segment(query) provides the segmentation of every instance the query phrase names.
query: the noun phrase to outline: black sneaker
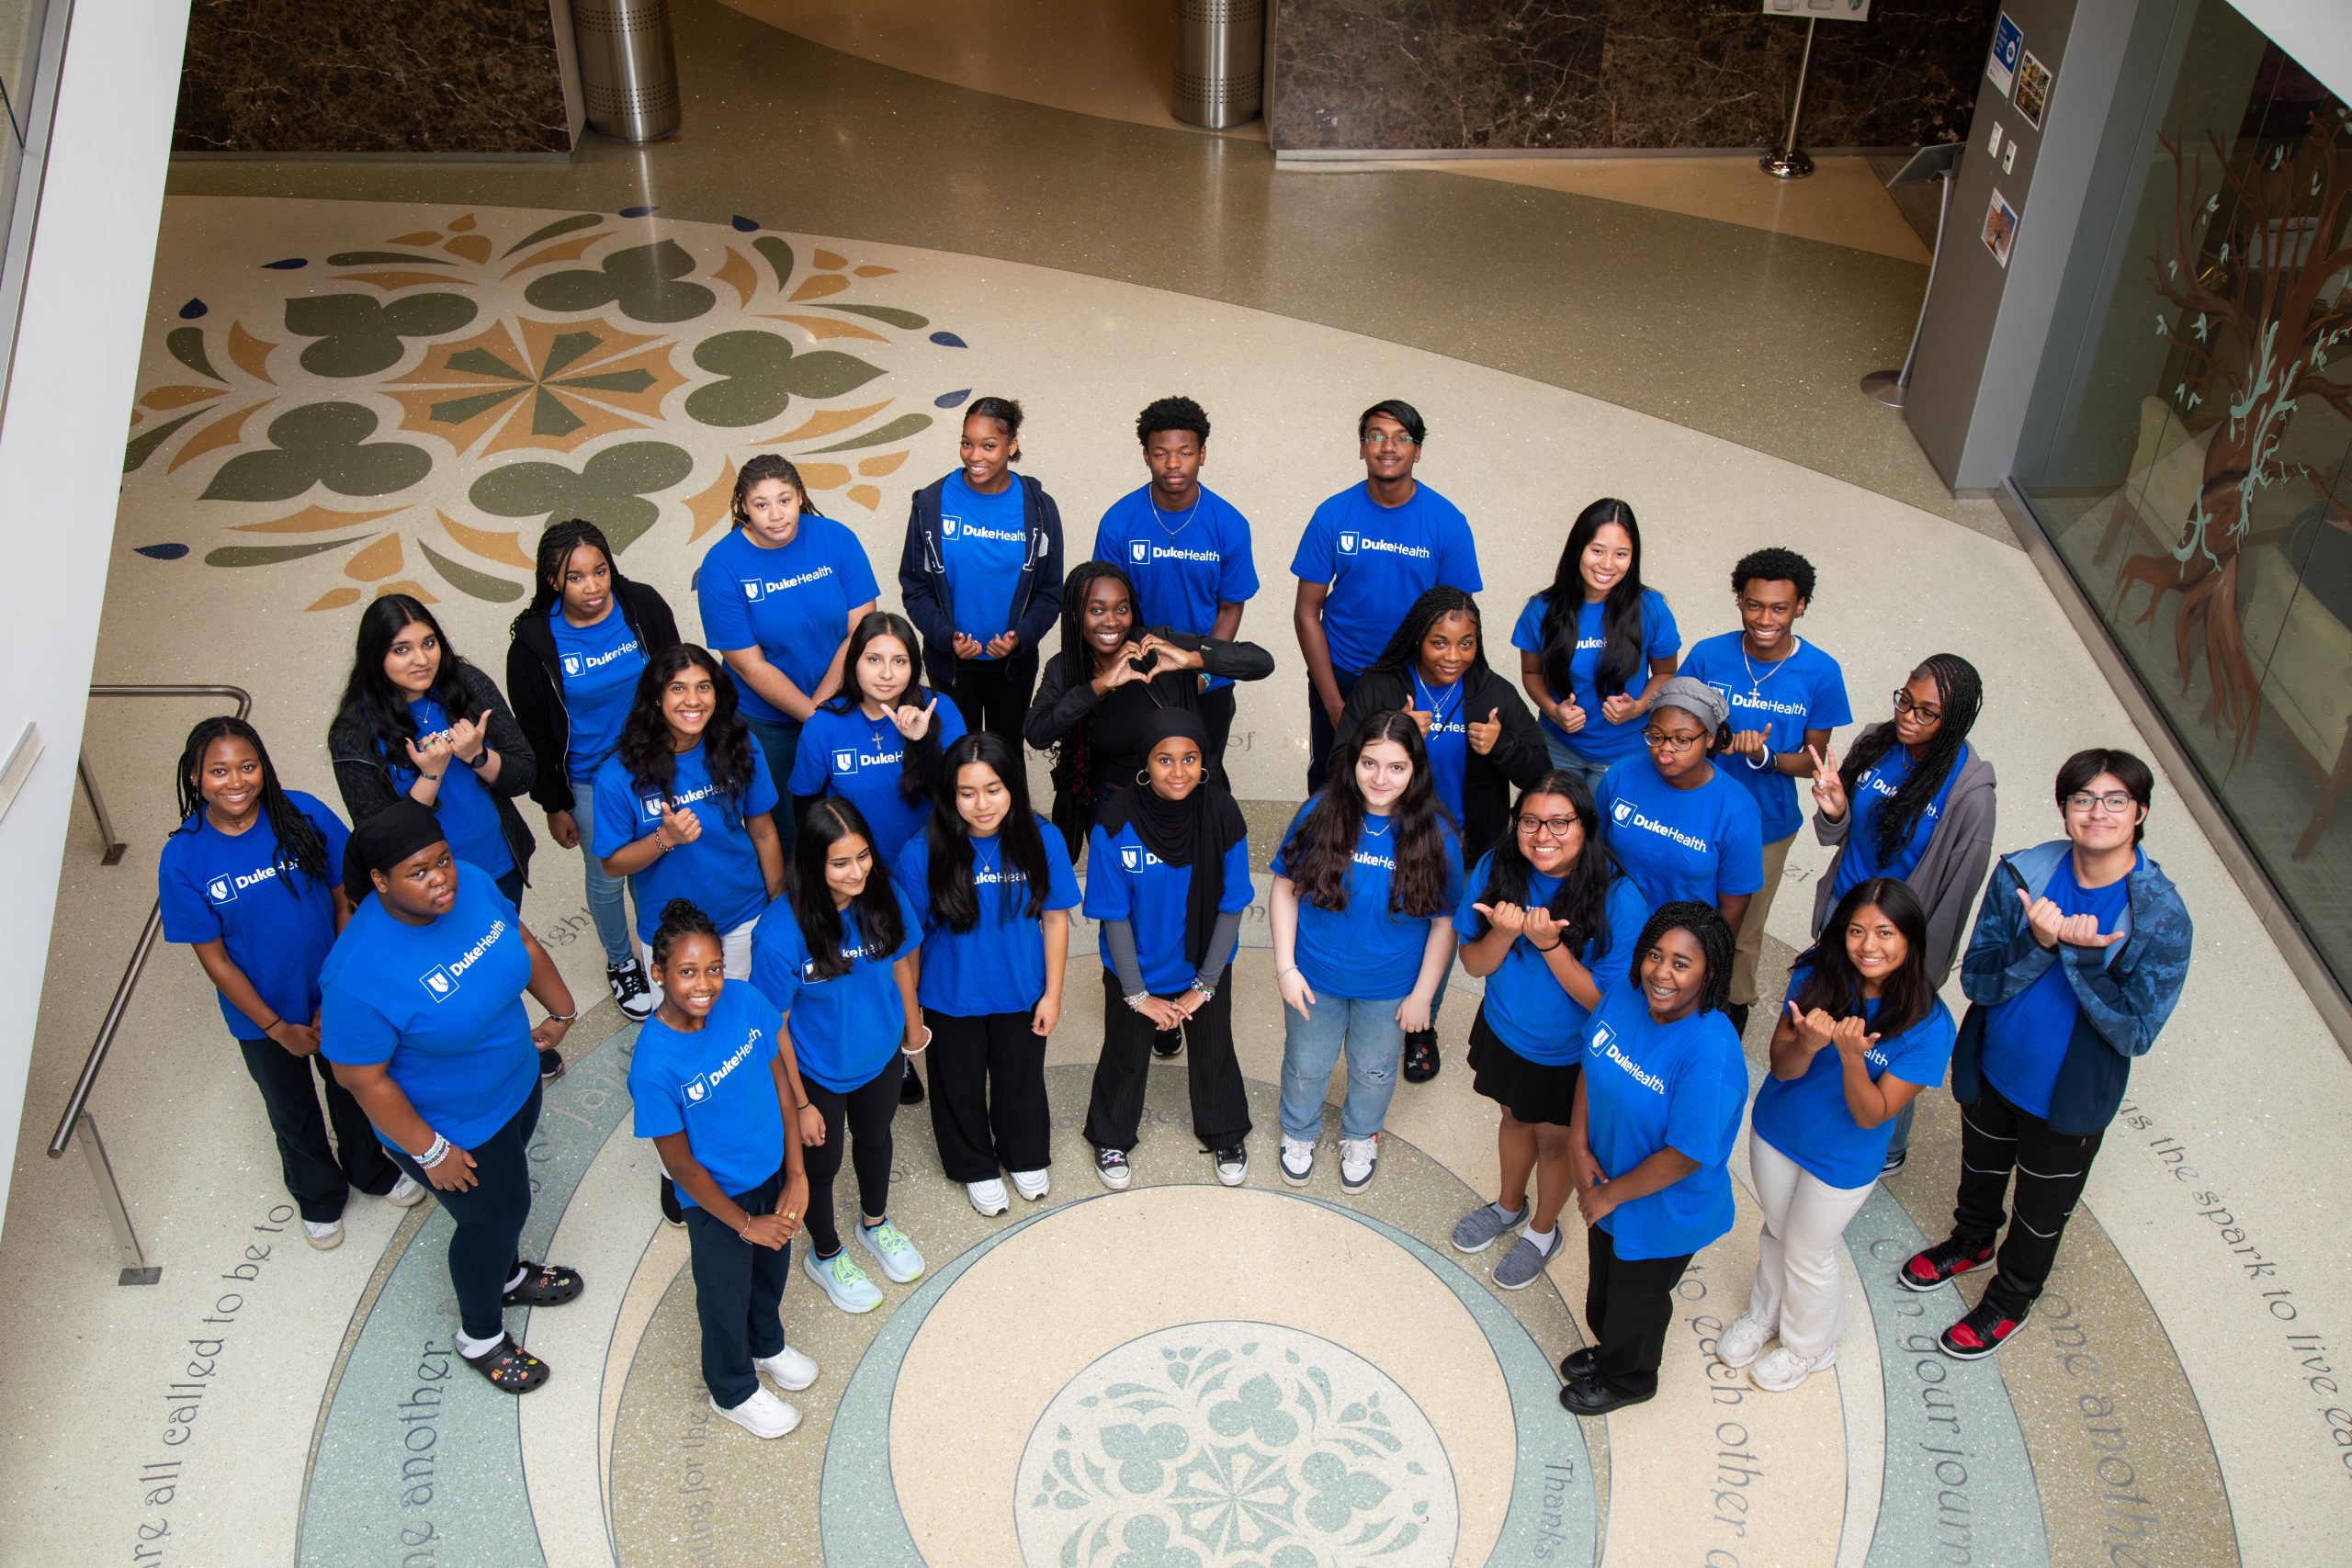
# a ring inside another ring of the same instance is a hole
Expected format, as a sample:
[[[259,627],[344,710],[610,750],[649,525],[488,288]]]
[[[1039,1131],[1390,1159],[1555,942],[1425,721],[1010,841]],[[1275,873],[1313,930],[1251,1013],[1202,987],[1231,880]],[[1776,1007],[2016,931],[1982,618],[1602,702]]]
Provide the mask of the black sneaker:
[[[1440,1069],[1440,1058],[1434,1029],[1410,1032],[1407,1036],[1403,1053],[1402,1077],[1408,1083],[1424,1083],[1433,1078]]]
[[[568,1065],[560,1053],[554,1048],[541,1047],[537,1052],[540,1080],[544,1083],[551,1082],[562,1076],[567,1069]]]
[[[624,1016],[633,1022],[641,1022],[652,1012],[654,1003],[649,980],[639,959],[633,955],[622,964],[607,964],[608,987],[616,1003]]]
[[[914,1105],[922,1103],[925,1099],[925,1088],[910,1062],[905,1070],[899,1093],[899,1104],[904,1105]]]
[[[1180,1055],[1183,1048],[1183,1037],[1181,1030],[1172,1030],[1160,1033],[1154,1033],[1151,1048],[1153,1056],[1160,1060],[1171,1059]]]
[[[1962,1360],[1973,1360],[1992,1355],[2027,1319],[2024,1315],[2011,1316],[1988,1297],[1939,1337],[1939,1346],[1946,1356]]]
[[[662,1212],[667,1223],[674,1226],[683,1227],[686,1224],[683,1210],[673,1181],[666,1175],[661,1179],[659,1194]]]
[[[1597,1348],[1588,1346],[1569,1353],[1560,1363],[1560,1372],[1565,1382],[1573,1382],[1592,1377],[1597,1371]]]
[[[1744,1037],[1753,1004],[1726,1004],[1724,1010],[1725,1015],[1732,1023],[1736,1032]]]
[[[1094,1151],[1098,1175],[1106,1187],[1114,1190],[1125,1190],[1131,1183],[1131,1171],[1125,1151],[1099,1146]]]
[[[1880,1174],[1883,1176],[1900,1170],[1907,1162],[1907,1148],[1902,1149],[1891,1149],[1883,1161]]]
[[[1951,1279],[1983,1266],[1991,1260],[1995,1251],[1992,1241],[1972,1241],[1954,1236],[1915,1254],[1898,1271],[1897,1283],[1915,1293],[1933,1291]]]

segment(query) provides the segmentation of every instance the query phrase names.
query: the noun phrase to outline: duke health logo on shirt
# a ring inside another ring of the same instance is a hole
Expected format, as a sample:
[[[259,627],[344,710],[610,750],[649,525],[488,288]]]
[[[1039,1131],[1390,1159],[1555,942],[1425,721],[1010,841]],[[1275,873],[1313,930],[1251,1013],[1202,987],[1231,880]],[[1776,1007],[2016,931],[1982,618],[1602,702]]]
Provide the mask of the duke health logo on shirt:
[[[224,875],[214,878],[207,884],[207,895],[213,904],[223,904],[235,900],[239,891],[236,882],[232,877]]]
[[[1338,536],[1338,545],[1339,552],[1343,555],[1353,555],[1357,547],[1358,536],[1356,533],[1343,530]]]
[[[1631,802],[1622,800],[1615,803],[1612,809],[1612,819],[1620,825],[1626,823],[1633,814],[1634,807]]]
[[[1122,863],[1128,871],[1138,871],[1146,867],[1162,865],[1162,862],[1154,854],[1137,846],[1122,846]]]
[[[705,1100],[709,1093],[709,1084],[707,1077],[698,1076],[682,1085],[685,1099],[691,1103],[697,1103]]]
[[[581,672],[581,659],[576,655],[565,655],[562,660],[563,673],[569,676],[577,677]]]
[[[952,537],[957,534],[961,520],[956,516],[942,515],[942,532],[944,536]]]
[[[420,982],[436,1003],[446,1000],[457,989],[458,982],[445,967],[436,965],[420,977]]]
[[[658,795],[640,796],[640,803],[648,821],[658,822],[662,820],[663,814],[663,806],[662,798]]]
[[[842,749],[832,751],[833,772],[838,774],[853,774],[858,772],[860,761],[858,752],[854,749]]]
[[[1723,696],[1727,709],[1734,705],[1732,688],[1726,682],[1709,681],[1705,682]]]
[[[764,590],[764,583],[756,580],[742,581],[742,586],[748,601],[757,602],[762,599]]]
[[[1148,556],[1148,541],[1137,538],[1130,543],[1131,559],[1137,563],[1147,563]]]

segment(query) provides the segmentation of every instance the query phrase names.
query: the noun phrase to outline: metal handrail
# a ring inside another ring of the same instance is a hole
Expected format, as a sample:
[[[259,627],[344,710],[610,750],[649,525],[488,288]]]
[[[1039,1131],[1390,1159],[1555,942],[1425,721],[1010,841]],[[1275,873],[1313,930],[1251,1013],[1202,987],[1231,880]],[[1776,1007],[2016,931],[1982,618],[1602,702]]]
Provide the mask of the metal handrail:
[[[52,1160],[64,1155],[78,1127],[85,1134],[85,1145],[117,1235],[134,1263],[121,1271],[120,1284],[153,1284],[160,1278],[160,1269],[147,1265],[94,1121],[86,1108],[142,971],[161,934],[160,898],[152,908],[47,1149]],[[236,718],[245,719],[252,710],[252,695],[243,688],[222,684],[93,684],[90,696],[187,697],[214,696],[234,699]],[[85,759],[77,759],[77,775],[107,844],[102,865],[119,864],[125,846],[114,837],[112,826]]]

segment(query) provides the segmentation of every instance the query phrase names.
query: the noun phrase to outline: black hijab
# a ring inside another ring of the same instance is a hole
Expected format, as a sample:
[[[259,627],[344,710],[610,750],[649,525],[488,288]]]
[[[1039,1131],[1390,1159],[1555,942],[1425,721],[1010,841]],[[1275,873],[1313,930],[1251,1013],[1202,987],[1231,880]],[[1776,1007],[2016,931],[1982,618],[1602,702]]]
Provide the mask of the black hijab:
[[[1190,739],[1201,748],[1203,780],[1181,801],[1166,799],[1145,783],[1117,789],[1104,801],[1097,821],[1112,839],[1130,825],[1146,849],[1166,865],[1189,867],[1186,910],[1186,958],[1196,969],[1205,963],[1207,947],[1224,892],[1224,858],[1232,846],[1245,839],[1246,827],[1239,809],[1227,791],[1212,781],[1205,728],[1200,716],[1187,708],[1158,708],[1143,728],[1145,757],[1162,740],[1171,738]]]
[[[447,839],[447,833],[433,810],[405,797],[392,803],[361,823],[348,838],[342,879],[346,895],[355,907],[374,890],[371,873],[388,871],[421,850]]]

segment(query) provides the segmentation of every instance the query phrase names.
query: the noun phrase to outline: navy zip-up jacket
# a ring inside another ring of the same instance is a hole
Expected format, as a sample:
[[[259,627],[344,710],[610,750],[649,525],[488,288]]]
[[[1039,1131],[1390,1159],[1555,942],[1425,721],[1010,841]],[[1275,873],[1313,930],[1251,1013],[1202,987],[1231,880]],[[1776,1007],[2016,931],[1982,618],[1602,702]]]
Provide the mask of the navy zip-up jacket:
[[[915,492],[912,498],[899,576],[905,615],[924,639],[924,668],[931,686],[943,692],[953,687],[956,673],[955,632],[952,598],[942,558],[941,532],[943,477]],[[1062,524],[1057,504],[1034,477],[1015,474],[1022,494],[1026,541],[1024,557],[1012,599],[1013,629],[1021,643],[1016,654],[1039,654],[1059,618],[1063,574]]]

